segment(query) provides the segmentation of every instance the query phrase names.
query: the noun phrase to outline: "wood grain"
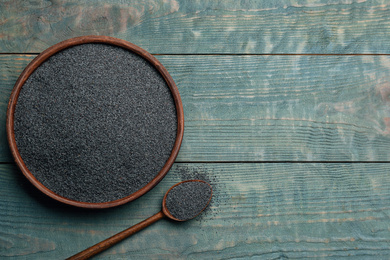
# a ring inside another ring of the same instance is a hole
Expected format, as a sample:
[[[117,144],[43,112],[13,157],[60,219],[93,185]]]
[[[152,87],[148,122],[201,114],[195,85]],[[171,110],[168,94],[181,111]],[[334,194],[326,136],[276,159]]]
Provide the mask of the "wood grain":
[[[389,11],[390,3],[382,0],[336,1],[321,0],[315,1],[304,0],[300,1],[289,0],[281,1],[237,1],[233,0],[219,1],[159,0],[130,1],[100,0],[96,1],[86,0],[28,1],[18,0],[0,2],[0,24],[2,29],[0,35],[0,53],[37,53],[60,41],[77,36],[96,34],[116,37],[128,40],[153,53],[191,53],[245,53],[249,54],[272,53],[389,53],[390,41],[390,20]]]
[[[83,260],[88,259],[100,253],[109,248],[113,247],[113,246],[129,237],[146,228],[150,225],[167,216],[161,211],[154,215],[131,227],[112,236],[72,256],[65,260]]]
[[[332,259],[350,256],[354,259],[385,259],[390,253],[389,215],[390,211],[390,177],[387,163],[313,163],[227,164],[181,164],[176,164],[164,180],[153,190],[141,198],[127,205],[107,210],[92,211],[65,206],[42,195],[24,179],[21,173],[11,165],[0,165],[0,256],[48,259],[63,259],[130,226],[160,211],[162,196],[171,185],[191,176],[204,178],[213,185],[214,196],[210,208],[198,218],[184,223],[179,223],[162,220],[101,254],[102,258],[164,259],[168,258],[187,259],[221,259],[257,257],[266,259],[285,258],[303,259],[311,257]],[[28,245],[28,240],[35,245]]]
[[[182,98],[185,116],[185,131],[183,143],[177,161],[182,162],[208,161],[212,162],[223,161],[389,161],[390,133],[390,56],[238,56],[211,56],[163,55],[157,57],[171,74],[177,85]],[[0,55],[0,90],[2,94],[0,98],[0,122],[5,125],[5,111],[11,89],[21,71],[34,56],[28,55]],[[5,162],[11,161],[8,150],[3,127],[0,131],[0,161]]]
[[[332,259],[388,259],[390,254],[390,176],[389,172],[390,122],[390,2],[382,0],[303,0],[251,1],[127,0],[67,0],[45,1],[2,0],[0,5],[0,91],[0,162],[11,162],[5,132],[5,112],[11,90],[18,76],[34,55],[16,55],[41,52],[50,46],[68,38],[85,35],[107,35],[127,40],[155,54],[175,54],[158,56],[159,61],[166,67],[178,86],[183,102],[185,117],[185,131],[182,147],[173,168],[159,185],[138,200],[120,207],[96,211],[75,208],[61,204],[43,195],[25,179],[13,164],[0,164],[0,259],[64,259],[160,211],[162,197],[168,188],[180,181],[193,178],[204,179],[212,184],[214,196],[211,205],[205,213],[190,222],[180,223],[163,220],[103,253],[96,259],[304,259],[309,258]],[[263,54],[294,54],[268,56]],[[326,54],[321,56],[296,54]]]

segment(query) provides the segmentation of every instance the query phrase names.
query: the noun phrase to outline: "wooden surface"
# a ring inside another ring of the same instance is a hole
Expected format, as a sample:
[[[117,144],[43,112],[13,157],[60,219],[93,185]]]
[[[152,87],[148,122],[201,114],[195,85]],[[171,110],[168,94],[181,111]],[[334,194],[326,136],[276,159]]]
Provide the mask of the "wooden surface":
[[[213,184],[214,197],[209,209],[197,219],[184,223],[162,220],[95,258],[100,259],[299,259],[311,258],[328,259],[390,259],[390,249],[390,3],[384,0],[302,1],[190,1],[168,0],[119,1],[115,0],[87,1],[61,0],[57,1],[0,1],[0,121],[3,125],[0,132],[0,259],[64,259],[158,212],[161,208],[161,200],[167,189],[178,181],[199,176]],[[44,196],[26,180],[12,162],[5,137],[5,113],[10,92],[19,74],[37,54],[53,44],[68,38],[88,34],[106,35],[128,40],[153,53],[167,69],[177,84],[182,98],[185,116],[185,131],[182,147],[175,164],[164,180],[149,193],[135,201],[117,208],[93,211],[62,205]]]
[[[22,53],[39,52],[60,41],[72,37],[91,34],[108,35],[125,39],[141,46],[149,52],[169,54],[178,53],[196,54],[205,53],[322,53],[389,53],[390,37],[389,4],[386,0],[279,0],[249,1],[226,0],[222,1],[208,0],[185,1],[179,0],[129,0],[125,1],[113,0],[95,0],[92,5],[90,0],[64,0],[48,1],[2,0],[1,17],[0,23],[2,27],[0,46],[2,52]]]

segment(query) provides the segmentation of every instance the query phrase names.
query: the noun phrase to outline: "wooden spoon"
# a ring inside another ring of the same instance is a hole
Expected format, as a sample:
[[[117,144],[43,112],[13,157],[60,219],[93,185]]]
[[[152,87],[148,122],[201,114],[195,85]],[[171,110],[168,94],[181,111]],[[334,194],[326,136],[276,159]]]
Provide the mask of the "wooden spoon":
[[[176,184],[169,189],[163,198],[162,209],[161,211],[145,220],[111,237],[86,249],[83,251],[68,258],[68,260],[83,259],[87,259],[99,253],[152,224],[157,221],[165,217],[177,221],[185,221],[193,218],[200,214],[208,205],[212,196],[212,189],[209,183],[199,180],[188,180]]]

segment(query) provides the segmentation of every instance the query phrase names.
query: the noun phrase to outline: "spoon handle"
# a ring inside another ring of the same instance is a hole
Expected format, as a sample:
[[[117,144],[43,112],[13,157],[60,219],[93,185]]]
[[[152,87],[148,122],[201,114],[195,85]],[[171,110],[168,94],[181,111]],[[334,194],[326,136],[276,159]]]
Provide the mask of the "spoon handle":
[[[161,210],[160,212],[137,224],[117,234],[86,249],[66,259],[69,260],[75,260],[88,259],[93,256],[101,252],[119,242],[128,237],[145,228],[164,217],[164,214]]]

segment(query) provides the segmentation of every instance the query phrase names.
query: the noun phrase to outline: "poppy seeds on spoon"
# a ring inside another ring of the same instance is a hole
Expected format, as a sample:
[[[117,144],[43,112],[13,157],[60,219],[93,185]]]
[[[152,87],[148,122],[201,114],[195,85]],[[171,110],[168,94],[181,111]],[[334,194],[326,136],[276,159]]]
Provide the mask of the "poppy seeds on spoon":
[[[171,153],[176,139],[177,123],[176,107],[170,90],[162,75],[147,61],[139,55],[118,46],[96,43],[89,43],[71,47],[57,53],[41,64],[30,76],[24,84],[18,98],[14,115],[14,133],[18,150],[26,166],[36,179],[49,189],[61,196],[75,201],[98,203],[111,201],[123,198],[132,194],[150,182],[164,166]]]
[[[186,220],[191,219],[196,216],[205,209],[211,199],[212,191],[211,187],[208,183],[196,181],[189,181],[180,184],[172,188],[168,193],[166,199],[166,207],[171,215],[177,219],[182,220]]]

